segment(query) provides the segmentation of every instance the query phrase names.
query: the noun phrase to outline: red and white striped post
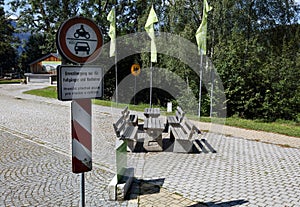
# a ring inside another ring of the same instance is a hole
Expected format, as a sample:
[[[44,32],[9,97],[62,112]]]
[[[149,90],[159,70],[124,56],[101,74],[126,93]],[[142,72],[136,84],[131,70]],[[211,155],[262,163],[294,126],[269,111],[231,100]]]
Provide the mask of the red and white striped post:
[[[71,114],[72,136],[72,169],[73,173],[81,173],[81,205],[79,206],[84,207],[85,205],[85,183],[84,172],[92,171],[92,129],[91,124],[92,120],[91,99],[78,99],[71,102]]]
[[[72,101],[71,106],[71,111],[72,133],[72,171],[75,173],[80,173],[87,172],[92,170],[92,137],[91,116],[92,118],[91,109],[91,99],[78,99]]]

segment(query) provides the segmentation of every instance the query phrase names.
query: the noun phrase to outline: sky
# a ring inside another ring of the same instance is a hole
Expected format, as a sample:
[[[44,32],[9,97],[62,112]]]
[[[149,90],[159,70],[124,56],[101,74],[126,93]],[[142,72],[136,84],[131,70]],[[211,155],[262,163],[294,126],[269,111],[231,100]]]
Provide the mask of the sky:
[[[6,4],[10,1],[8,0],[4,0],[5,5],[4,6],[4,10],[7,11],[9,10],[9,6]]]
[[[9,7],[8,2],[10,2],[10,0],[4,0],[4,5],[5,3],[4,7],[4,11],[7,12],[11,11],[10,10],[10,5]],[[15,18],[12,17],[8,17],[13,19]],[[299,0],[299,1],[300,1],[300,0]]]

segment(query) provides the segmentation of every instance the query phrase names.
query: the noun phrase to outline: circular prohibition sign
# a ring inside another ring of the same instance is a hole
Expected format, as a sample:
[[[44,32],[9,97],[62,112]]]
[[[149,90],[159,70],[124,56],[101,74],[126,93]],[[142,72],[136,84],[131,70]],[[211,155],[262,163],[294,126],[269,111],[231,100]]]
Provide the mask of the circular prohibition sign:
[[[72,62],[81,64],[88,63],[95,61],[101,52],[101,48],[103,44],[103,38],[102,33],[98,25],[91,20],[87,18],[81,17],[74,17],[69,19],[62,23],[57,33],[56,40],[57,47],[62,56],[63,56]]]
[[[139,64],[133,64],[131,67],[131,74],[135,76],[138,76],[139,75],[141,71],[140,66]]]

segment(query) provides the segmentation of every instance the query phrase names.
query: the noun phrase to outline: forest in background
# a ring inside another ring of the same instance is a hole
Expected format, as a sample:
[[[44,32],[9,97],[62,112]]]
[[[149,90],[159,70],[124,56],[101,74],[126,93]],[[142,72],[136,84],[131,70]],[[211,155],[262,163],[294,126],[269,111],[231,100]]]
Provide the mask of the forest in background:
[[[266,121],[273,121],[277,119],[286,119],[300,122],[300,28],[299,21],[300,7],[292,0],[275,1],[271,0],[209,0],[209,5],[213,7],[208,16],[207,56],[210,58],[222,80],[226,96],[227,116],[237,116],[249,119],[262,119]],[[11,0],[9,13],[3,10],[4,1],[0,0],[0,35],[1,39],[0,48],[0,69],[12,68],[27,71],[29,63],[48,53],[57,51],[55,41],[56,35],[59,25],[67,19],[74,16],[79,15],[93,19],[100,27],[103,33],[105,43],[110,41],[108,35],[109,24],[107,16],[112,7],[116,6],[117,22],[117,36],[146,31],[144,27],[152,4],[160,21],[155,25],[156,35],[163,32],[175,34],[187,39],[196,44],[195,33],[202,20],[203,1],[181,0],[158,0],[154,1],[128,0],[101,1],[97,0],[49,0],[41,2],[36,0],[29,1],[23,0]],[[199,93],[199,79],[185,64],[174,58],[158,53],[158,61],[154,67],[166,68],[186,80],[196,97]],[[149,66],[149,55],[139,54],[125,58],[118,63],[118,82],[130,74],[130,68],[133,63],[138,63],[142,66]],[[115,76],[114,67],[106,74],[105,81],[105,98],[110,99],[115,89]],[[153,92],[154,103],[164,105],[169,101],[172,101],[172,97],[156,88]],[[210,93],[203,87],[201,114],[209,116]],[[27,42],[22,42],[13,34],[29,32],[31,35]],[[9,18],[13,14],[17,14],[17,26],[13,27]],[[147,98],[142,94],[137,94],[136,102],[148,102]],[[16,51],[20,44],[24,48],[21,54]]]

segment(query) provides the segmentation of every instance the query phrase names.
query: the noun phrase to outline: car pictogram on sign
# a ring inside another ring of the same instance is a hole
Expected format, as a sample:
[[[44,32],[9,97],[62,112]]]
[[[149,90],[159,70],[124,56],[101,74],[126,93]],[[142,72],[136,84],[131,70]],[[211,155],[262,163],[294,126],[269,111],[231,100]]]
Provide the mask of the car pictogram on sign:
[[[86,52],[87,54],[88,55],[90,51],[90,48],[88,43],[86,42],[76,42],[74,49],[77,55],[79,51],[80,52]]]

